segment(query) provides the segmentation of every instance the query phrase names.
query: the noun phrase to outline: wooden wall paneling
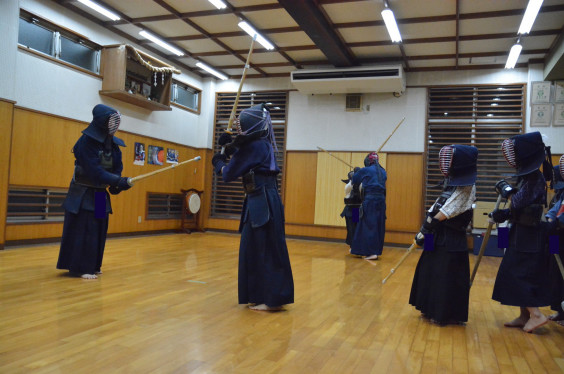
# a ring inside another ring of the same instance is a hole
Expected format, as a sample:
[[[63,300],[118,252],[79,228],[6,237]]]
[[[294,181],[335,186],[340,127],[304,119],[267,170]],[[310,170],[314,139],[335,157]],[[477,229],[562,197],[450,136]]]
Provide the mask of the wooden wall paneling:
[[[307,224],[313,224],[315,216],[316,192],[317,168],[317,152],[287,152],[286,159],[285,194],[284,199],[286,223]]]
[[[10,162],[10,173],[9,184],[24,186],[38,186],[67,188],[73,173],[74,157],[72,153],[72,148],[76,142],[85,126],[71,120],[30,111],[23,109],[15,108],[14,115],[12,146]]]
[[[387,217],[386,226],[386,231],[409,232],[415,233],[420,227],[421,223],[423,205],[422,202],[422,195],[424,179],[423,176],[423,156],[420,154],[387,154],[387,196],[386,200],[387,208],[386,213]]]
[[[205,189],[206,162],[205,151],[125,132],[118,132],[117,136],[124,140],[126,147],[122,147],[122,157],[124,168],[122,175],[126,177],[133,177],[169,166],[166,162],[162,165],[149,165],[146,159],[145,166],[134,165],[135,142],[144,143],[146,151],[149,144],[162,147],[165,151],[169,148],[179,150],[179,162],[201,155],[202,160],[186,164],[140,181],[129,190],[111,197],[113,212],[109,221],[109,233],[122,233],[180,229],[180,219],[160,220],[146,220],[146,204],[148,192],[166,193],[181,193],[181,189],[194,188],[200,190]],[[14,137],[10,161],[9,185],[56,187],[67,188],[73,173],[74,157],[71,150],[86,125],[85,123],[18,108],[14,113]],[[59,237],[62,233],[62,223],[42,223],[38,224],[6,225],[6,240],[21,240]]]
[[[129,190],[112,197],[112,204],[114,212],[114,216],[110,218],[109,233],[162,230],[180,228],[180,220],[175,219],[167,220],[147,220],[146,204],[148,193],[181,193],[181,189],[195,188],[202,190],[203,182],[200,177],[203,173],[203,160],[192,162],[139,181]],[[197,150],[169,142],[154,139],[150,139],[137,135],[126,133],[118,134],[128,146],[122,149],[124,168],[122,175],[128,177],[133,177],[154,171],[172,165],[166,162],[162,165],[156,165],[148,164],[147,159],[144,166],[133,164],[135,148],[135,142],[144,143],[147,151],[149,145],[162,147],[166,153],[168,148],[179,150],[179,162],[194,158],[201,153]]]
[[[347,174],[351,169],[346,165],[325,152],[318,152],[315,209],[315,216],[314,223],[318,225],[345,226],[345,220],[340,215],[343,209],[344,188],[345,186],[341,180],[346,178]],[[335,156],[349,163],[350,163],[350,152],[330,152]]]
[[[3,134],[0,137],[0,249],[3,249],[5,241],[6,216],[7,212],[7,199],[9,176],[10,154],[12,135],[13,114],[14,108],[14,103],[0,100],[0,134]]]
[[[290,236],[299,237],[310,237],[324,239],[338,240],[342,240],[343,244],[345,243],[345,239],[347,234],[345,227],[328,226],[314,225],[302,225],[296,224],[286,223],[285,227],[286,231],[286,235]]]

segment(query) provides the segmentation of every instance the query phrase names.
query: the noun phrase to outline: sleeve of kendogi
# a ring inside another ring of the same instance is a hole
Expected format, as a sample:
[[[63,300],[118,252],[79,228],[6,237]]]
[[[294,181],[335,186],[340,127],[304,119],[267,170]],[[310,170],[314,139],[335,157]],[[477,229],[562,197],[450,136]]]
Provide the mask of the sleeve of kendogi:
[[[472,204],[474,203],[475,199],[476,188],[474,184],[470,186],[461,186],[457,187],[453,194],[447,200],[443,206],[440,210],[448,219],[452,218],[472,208]]]

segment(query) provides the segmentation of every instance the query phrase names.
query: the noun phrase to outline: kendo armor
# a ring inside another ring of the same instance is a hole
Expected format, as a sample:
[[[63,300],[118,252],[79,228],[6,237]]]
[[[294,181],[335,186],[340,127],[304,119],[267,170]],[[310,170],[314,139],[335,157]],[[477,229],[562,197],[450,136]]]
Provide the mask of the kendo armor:
[[[509,165],[516,169],[515,176],[522,177],[538,170],[546,159],[546,148],[543,142],[541,134],[537,131],[535,132],[524,134],[514,136],[503,141],[501,146],[504,157]],[[525,226],[536,226],[540,223],[543,212],[543,204],[532,204],[522,209],[511,209],[511,214],[510,221],[514,223],[518,223]],[[524,183],[524,179],[520,178],[518,189]]]
[[[242,110],[234,124],[238,134],[232,144],[232,146],[239,147],[248,142],[262,138],[269,138],[271,144],[277,152],[278,150],[275,142],[270,113],[264,103]],[[253,169],[242,176],[243,188],[246,194],[253,193],[256,189],[255,173]],[[270,170],[274,172],[276,163],[273,151],[270,156]]]
[[[441,194],[433,206],[433,211],[429,213],[432,216],[436,215],[446,202],[452,195],[458,186],[470,186],[475,184],[477,176],[477,161],[478,151],[476,147],[464,145],[449,145],[442,148],[439,153],[439,167],[445,179],[445,186]],[[472,212],[470,209],[465,212],[442,222],[445,226],[458,231],[465,231],[472,217]]]
[[[89,126],[82,132],[86,135],[104,144],[104,149],[98,152],[98,157],[102,168],[111,173],[113,169],[113,163],[112,148],[114,140],[119,140],[115,143],[123,142],[119,139],[113,136],[118,130],[121,120],[121,116],[118,111],[105,105],[99,104],[94,107],[93,112],[94,119]],[[104,189],[109,186],[106,184],[99,184],[95,183],[87,176],[82,167],[75,162],[75,169],[73,177],[74,183],[91,188]]]

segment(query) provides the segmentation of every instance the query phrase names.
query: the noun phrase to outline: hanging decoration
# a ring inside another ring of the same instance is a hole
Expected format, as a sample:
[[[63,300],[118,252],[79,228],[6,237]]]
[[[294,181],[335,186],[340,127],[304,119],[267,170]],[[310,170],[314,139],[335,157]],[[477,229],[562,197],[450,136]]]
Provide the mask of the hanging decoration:
[[[132,57],[148,69],[155,73],[155,86],[156,84],[156,73],[161,73],[164,77],[164,73],[171,73],[180,74],[181,72],[180,70],[171,66],[162,66],[164,67],[153,66],[150,61],[145,61],[139,53],[133,46],[129,45],[124,46],[134,53]],[[163,79],[163,85],[164,83],[164,78]]]

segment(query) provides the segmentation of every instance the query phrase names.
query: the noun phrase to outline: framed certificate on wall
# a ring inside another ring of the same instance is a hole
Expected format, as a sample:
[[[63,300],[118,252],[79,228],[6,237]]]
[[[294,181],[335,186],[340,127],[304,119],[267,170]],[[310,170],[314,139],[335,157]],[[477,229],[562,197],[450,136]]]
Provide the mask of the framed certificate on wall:
[[[555,81],[555,103],[560,103],[564,102],[564,81]]]
[[[546,104],[550,103],[551,91],[551,82],[539,81],[531,82],[532,87],[531,96],[531,104]]]
[[[553,126],[564,126],[564,102],[562,103],[555,103],[554,105],[553,122]]]
[[[552,108],[551,109],[552,105],[549,104],[545,105],[532,105],[531,112],[531,121],[530,126],[533,127],[549,126],[550,124]]]

